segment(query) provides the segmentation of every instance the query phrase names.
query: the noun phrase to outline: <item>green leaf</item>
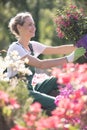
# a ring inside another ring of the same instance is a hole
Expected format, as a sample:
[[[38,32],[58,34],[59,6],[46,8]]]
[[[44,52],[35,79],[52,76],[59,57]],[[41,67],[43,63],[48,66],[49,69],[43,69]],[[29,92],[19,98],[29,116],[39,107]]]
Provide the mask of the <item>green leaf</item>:
[[[8,106],[4,106],[2,110],[2,111],[4,115],[9,116],[11,115],[12,111]]]
[[[71,126],[70,125],[69,130],[79,130],[79,126],[77,125],[75,126]]]
[[[86,53],[86,49],[82,47],[78,48],[77,48],[74,53],[74,61],[75,61],[85,54]]]

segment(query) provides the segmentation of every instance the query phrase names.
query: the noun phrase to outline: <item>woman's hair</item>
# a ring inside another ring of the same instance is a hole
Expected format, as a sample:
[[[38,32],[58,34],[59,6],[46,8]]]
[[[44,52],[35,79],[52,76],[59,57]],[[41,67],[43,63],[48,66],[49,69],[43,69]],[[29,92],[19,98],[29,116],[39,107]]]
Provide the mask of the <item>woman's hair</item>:
[[[24,24],[26,16],[27,17],[32,17],[32,15],[28,12],[20,12],[22,13],[18,13],[15,17],[11,18],[11,19],[8,26],[12,34],[13,34],[17,37],[19,37],[19,32],[17,28],[17,26],[18,24],[22,26]]]

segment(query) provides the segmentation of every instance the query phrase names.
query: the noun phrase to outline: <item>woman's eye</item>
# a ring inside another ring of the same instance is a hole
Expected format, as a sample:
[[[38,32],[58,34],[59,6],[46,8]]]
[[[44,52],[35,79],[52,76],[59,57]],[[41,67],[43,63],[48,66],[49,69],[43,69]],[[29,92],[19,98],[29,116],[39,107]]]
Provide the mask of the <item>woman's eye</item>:
[[[29,27],[30,26],[33,24],[29,23]]]
[[[35,24],[31,23],[29,23],[29,26],[35,26]]]

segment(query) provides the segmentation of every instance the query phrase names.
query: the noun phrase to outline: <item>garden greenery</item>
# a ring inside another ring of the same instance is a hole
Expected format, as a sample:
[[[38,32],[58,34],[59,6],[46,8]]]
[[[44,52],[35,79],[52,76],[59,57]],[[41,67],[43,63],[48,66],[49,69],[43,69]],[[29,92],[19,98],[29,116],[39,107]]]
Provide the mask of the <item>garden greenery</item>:
[[[55,20],[57,27],[57,31],[59,39],[60,38],[64,38],[70,41],[75,41],[75,42],[79,40],[84,34],[87,34],[87,18],[83,9],[82,8],[78,8],[76,5],[72,5],[72,4],[67,7],[65,5],[62,9],[58,9],[57,12],[56,20]]]
[[[52,115],[50,116],[46,115],[45,111],[42,110],[41,106],[38,102],[32,103],[32,99],[29,95],[29,92],[27,88],[27,82],[20,77],[19,78],[19,79],[15,77],[7,80],[6,74],[3,75],[2,71],[0,71],[0,76],[2,76],[1,80],[0,81],[0,129],[3,130],[86,130],[87,128],[87,64],[79,64],[67,63],[69,64],[65,64],[62,68],[54,68],[52,71],[52,75],[58,78],[58,83],[62,84],[66,87],[62,88],[60,84],[60,86],[59,91],[60,89],[60,93],[56,98],[55,103],[57,107],[56,108],[56,109],[52,111]],[[8,64],[5,64],[4,61],[6,62],[5,58],[1,57],[3,65],[3,67],[1,63],[0,65],[0,69],[3,70],[7,67],[5,65],[4,67],[4,63],[8,68]],[[3,125],[7,127],[4,129]],[[10,60],[9,63],[13,63]],[[23,74],[24,72],[24,66],[23,68]],[[4,118],[4,124],[2,121]],[[18,74],[22,74],[22,72]],[[16,60],[14,63],[15,64]]]

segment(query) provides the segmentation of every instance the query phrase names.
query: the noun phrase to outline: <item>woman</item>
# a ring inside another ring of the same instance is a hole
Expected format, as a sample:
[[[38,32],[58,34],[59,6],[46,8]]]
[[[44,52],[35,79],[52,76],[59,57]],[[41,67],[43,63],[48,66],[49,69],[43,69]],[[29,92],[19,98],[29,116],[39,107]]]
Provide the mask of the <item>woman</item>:
[[[10,20],[9,25],[10,31],[14,34],[17,39],[17,41],[13,42],[9,47],[7,54],[8,55],[10,55],[10,51],[11,52],[15,50],[18,51],[19,56],[23,59],[27,57],[29,60],[29,62],[27,66],[29,66],[33,74],[28,76],[27,75],[29,93],[34,99],[34,101],[41,103],[43,109],[47,110],[48,111],[52,111],[56,106],[54,102],[55,98],[56,97],[50,96],[50,93],[54,90],[58,90],[58,85],[56,81],[57,79],[53,77],[46,80],[41,83],[36,84],[36,85],[34,88],[32,85],[32,79],[35,73],[35,71],[34,67],[38,68],[45,69],[57,66],[62,65],[68,61],[69,62],[73,62],[75,57],[74,56],[76,53],[77,55],[76,51],[78,52],[79,55],[76,57],[78,58],[84,54],[85,52],[85,50],[81,48],[82,49],[79,49],[69,55],[65,57],[60,58],[50,59],[41,60],[37,58],[40,54],[48,54],[46,55],[55,54],[68,54],[74,50],[75,50],[75,47],[73,45],[69,45],[57,46],[55,47],[43,45],[40,43],[35,41],[31,41],[31,38],[35,36],[35,32],[36,30],[34,21],[30,13],[28,12],[23,12],[18,14]],[[8,76],[11,78],[18,74],[16,73],[18,72],[13,71],[13,68],[8,68]],[[79,53],[80,51],[80,55]]]

